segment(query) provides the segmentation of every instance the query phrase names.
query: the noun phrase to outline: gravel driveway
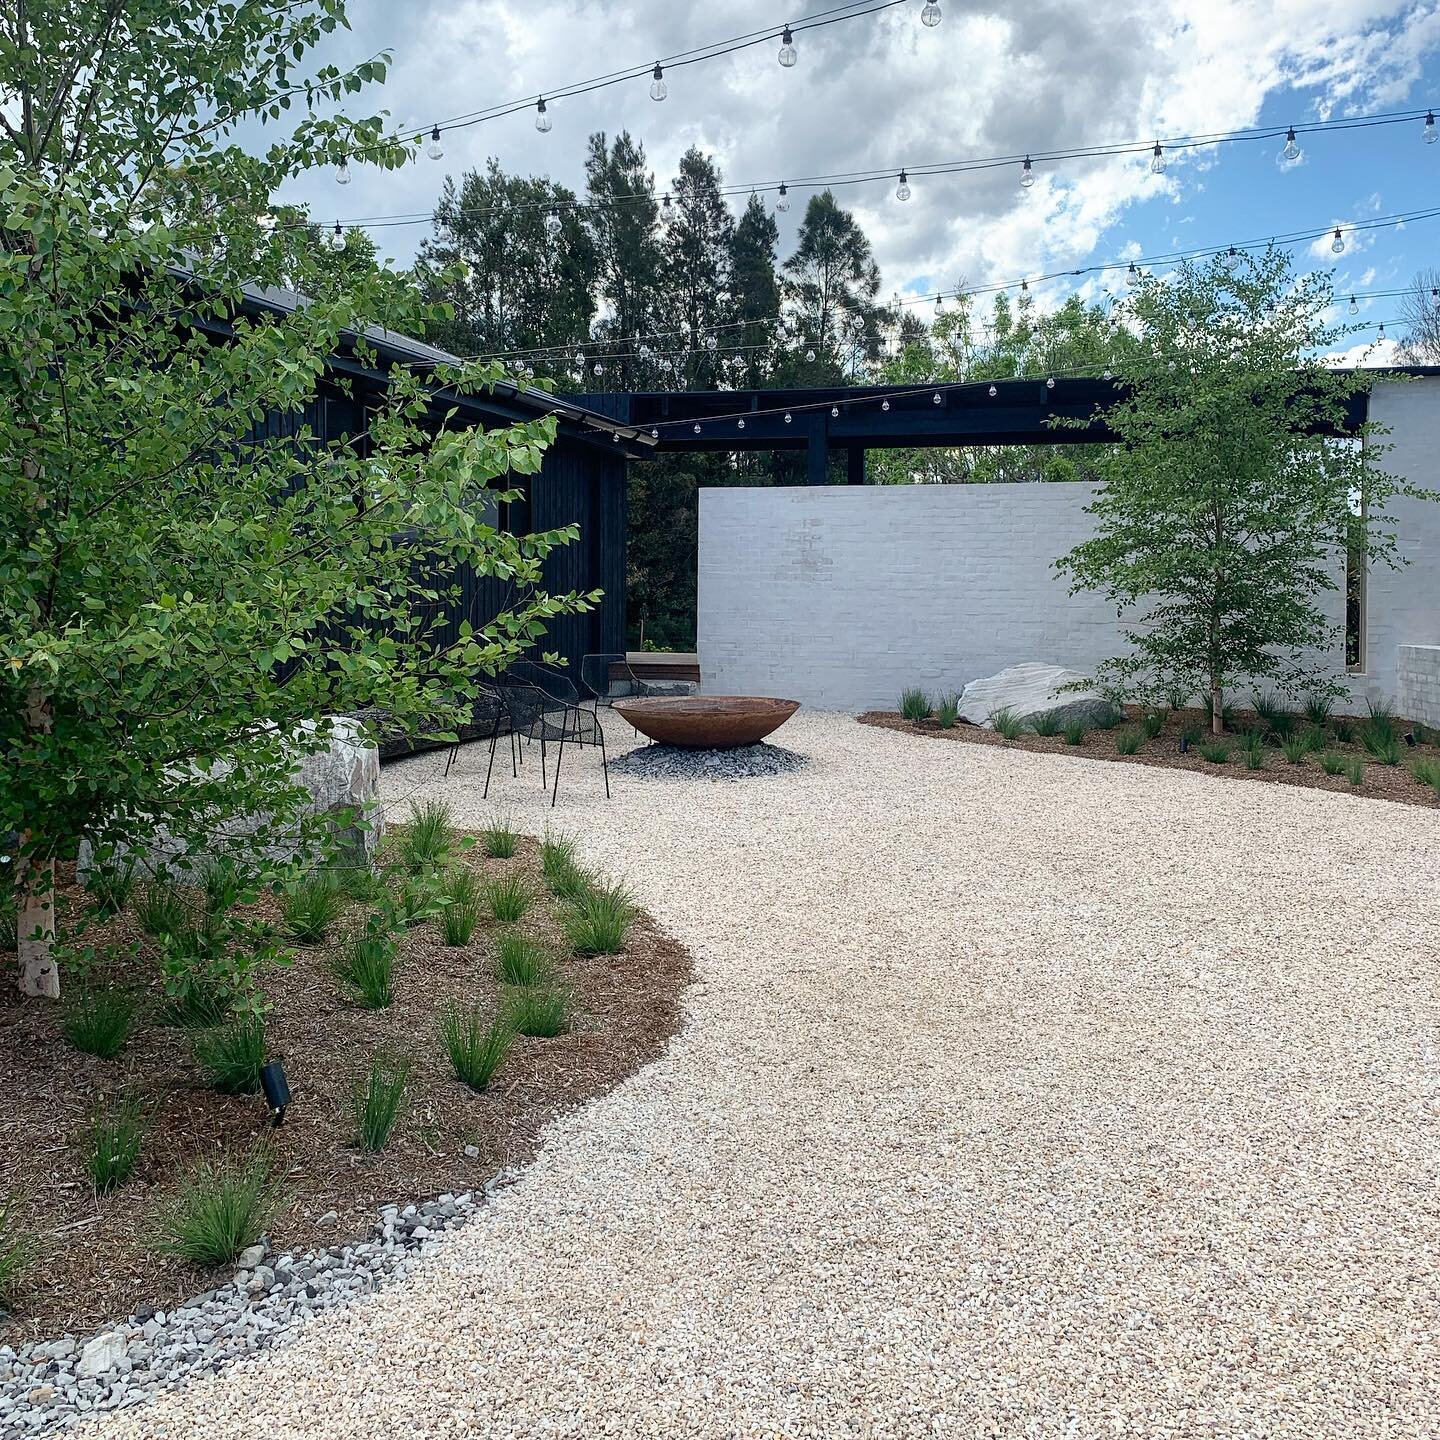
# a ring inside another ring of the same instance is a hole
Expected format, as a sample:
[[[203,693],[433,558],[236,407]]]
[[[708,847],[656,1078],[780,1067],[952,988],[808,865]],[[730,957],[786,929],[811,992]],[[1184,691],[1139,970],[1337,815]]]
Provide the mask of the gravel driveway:
[[[647,906],[697,953],[701,978],[669,1056],[555,1128],[547,1149],[517,1184],[411,1282],[316,1322],[294,1346],[82,1433],[212,1440],[461,1436],[1270,1437],[1418,1437],[1440,1427],[1440,1075],[1436,1031],[1440,936],[1436,817],[1424,809],[1157,769],[935,743],[803,712],[774,738],[815,758],[801,772],[734,784],[620,780],[606,804],[587,755],[563,780],[556,823],[579,834],[589,859],[627,875]],[[503,780],[482,803],[483,749],[473,746],[442,790],[434,756],[387,769],[389,794],[443,793],[466,822],[504,811],[534,830],[550,820],[535,779]]]

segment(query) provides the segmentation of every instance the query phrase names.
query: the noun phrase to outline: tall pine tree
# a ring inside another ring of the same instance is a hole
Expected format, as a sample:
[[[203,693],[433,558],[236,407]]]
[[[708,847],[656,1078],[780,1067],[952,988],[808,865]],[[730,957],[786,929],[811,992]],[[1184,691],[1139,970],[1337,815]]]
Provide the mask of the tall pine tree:
[[[722,366],[734,343],[729,326],[731,318],[731,269],[734,220],[721,192],[721,177],[713,161],[694,146],[683,155],[671,192],[673,216],[663,240],[664,261],[663,280],[668,303],[665,309],[679,335],[661,348],[685,349],[690,353],[680,357],[678,383],[689,389],[720,389],[723,373]]]
[[[769,383],[775,366],[773,343],[779,328],[777,320],[781,307],[781,291],[777,268],[779,233],[776,222],[758,195],[752,194],[734,231],[730,257],[732,304],[736,348],[741,360],[740,383],[753,389]]]

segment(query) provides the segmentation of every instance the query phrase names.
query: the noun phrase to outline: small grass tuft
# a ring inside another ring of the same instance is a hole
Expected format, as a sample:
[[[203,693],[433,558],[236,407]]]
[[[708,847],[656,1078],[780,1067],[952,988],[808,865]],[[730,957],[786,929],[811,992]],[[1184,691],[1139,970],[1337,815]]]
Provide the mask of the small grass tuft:
[[[1023,734],[1025,727],[1024,721],[1007,707],[996,712],[990,719],[995,731],[1008,741],[1014,741]]]
[[[332,868],[328,873],[332,875],[341,894],[348,900],[361,903],[374,903],[384,888],[382,878],[366,865],[351,865]]]
[[[573,901],[589,891],[595,882],[594,876],[579,863],[575,840],[562,835],[547,835],[541,845],[543,874],[547,886],[558,899]]]
[[[444,942],[447,946],[460,947],[468,945],[479,923],[486,899],[479,877],[469,869],[459,865],[448,873],[441,887],[442,906],[439,918]]]
[[[1221,765],[1229,763],[1232,751],[1231,745],[1222,741],[1213,741],[1199,747],[1199,752],[1206,761],[1212,764]]]
[[[86,887],[91,897],[96,917],[102,920],[112,918],[122,913],[132,901],[137,884],[137,877],[133,864],[110,863],[93,867],[86,880]]]
[[[16,1213],[20,1204],[19,1197],[13,1193],[0,1200],[0,1304],[7,1308],[12,1308],[26,1276],[34,1263],[39,1250],[35,1236],[19,1223]]]
[[[1264,737],[1260,731],[1252,730],[1246,734],[1242,743],[1242,754],[1245,767],[1250,770],[1258,770],[1266,768]]]
[[[138,1003],[134,994],[114,986],[90,987],[68,990],[63,1001],[61,1028],[65,1037],[76,1050],[105,1059],[111,1059],[118,1055],[127,1043],[137,1017]]]
[[[1440,796],[1440,761],[1429,758],[1416,760],[1411,767],[1412,774],[1419,783],[1429,786]]]
[[[1365,772],[1365,765],[1362,759],[1357,756],[1348,757],[1345,771],[1347,779],[1352,786],[1358,788],[1363,785]]]
[[[1097,728],[1107,732],[1116,729],[1124,718],[1123,712],[1117,705],[1110,705],[1095,717],[1094,723]]]
[[[1309,750],[1313,753],[1318,753],[1328,748],[1330,741],[1329,733],[1322,727],[1311,725],[1303,732],[1301,737]]]
[[[353,1001],[361,1007],[368,1009],[384,1009],[392,1003],[394,994],[394,973],[397,955],[396,939],[385,927],[379,917],[372,916],[363,934],[351,938],[331,961],[332,972]]]
[[[628,931],[635,917],[636,909],[629,891],[620,883],[596,886],[570,903],[562,917],[562,924],[572,949],[580,955],[617,954],[623,950]]]
[[[1323,694],[1314,693],[1306,697],[1304,704],[1304,713],[1310,725],[1322,729],[1328,724],[1333,703],[1331,698]]]
[[[1288,763],[1292,765],[1302,765],[1312,749],[1307,736],[1302,734],[1290,736],[1282,740],[1280,747]]]
[[[1400,761],[1400,742],[1392,728],[1388,729],[1383,725],[1376,725],[1373,720],[1368,722],[1361,728],[1360,737],[1362,746],[1370,756],[1382,764],[1397,765]]]
[[[1393,738],[1398,735],[1398,729],[1393,711],[1387,702],[1380,700],[1372,700],[1367,703],[1368,717],[1365,727],[1376,734]]]
[[[145,932],[154,938],[176,937],[192,926],[191,909],[180,889],[164,879],[154,879],[137,888],[134,900],[134,911],[137,921]]]
[[[377,1153],[384,1149],[395,1127],[408,1080],[409,1064],[402,1058],[383,1053],[374,1057],[364,1078],[356,1083],[352,1096],[352,1106],[358,1146],[367,1153]]]
[[[1035,713],[1030,719],[1030,727],[1036,735],[1046,738],[1050,738],[1059,734],[1061,729],[1061,722],[1055,710],[1048,710]]]
[[[157,1244],[162,1251],[196,1264],[214,1267],[234,1260],[237,1255],[260,1238],[277,1206],[278,1188],[272,1180],[268,1152],[258,1148],[215,1161],[202,1160],[193,1165],[181,1181],[178,1191],[162,1213]]]
[[[1278,698],[1271,692],[1257,692],[1253,697],[1252,704],[1254,712],[1258,719],[1272,728],[1274,719],[1285,712]]]
[[[402,864],[413,874],[423,874],[443,868],[449,859],[455,843],[451,808],[442,801],[428,800],[420,803],[412,802],[410,821],[397,835],[397,848]]]
[[[552,972],[552,965],[544,949],[536,942],[511,930],[500,937],[498,945],[496,965],[497,975],[505,985],[521,987],[540,985],[547,982]]]
[[[456,1077],[473,1090],[483,1091],[509,1055],[515,1033],[503,1020],[487,1018],[478,1005],[464,1011],[452,1002],[441,1017],[442,1040]]]
[[[1115,747],[1118,754],[1126,756],[1132,756],[1138,753],[1142,745],[1144,738],[1140,731],[1127,729],[1119,732],[1115,735]]]
[[[196,1060],[205,1072],[208,1085],[219,1092],[234,1095],[256,1094],[260,1089],[260,1072],[265,1062],[266,1039],[262,1020],[255,1016],[248,1016],[233,1023],[198,1034],[193,1041]]]
[[[344,911],[346,899],[336,877],[331,872],[315,871],[290,881],[282,895],[281,908],[287,934],[300,943],[307,945],[324,944],[331,927]]]
[[[482,829],[481,834],[482,844],[486,855],[491,858],[506,859],[513,857],[518,845],[518,832],[511,822],[505,819],[496,819]]]
[[[1346,770],[1346,758],[1335,751],[1326,751],[1320,755],[1319,764],[1324,773],[1330,776],[1341,776]]]
[[[146,1107],[141,1097],[133,1091],[126,1091],[114,1100],[101,1103],[92,1113],[84,1133],[84,1163],[86,1171],[97,1194],[105,1194],[122,1184],[131,1176],[138,1162],[147,1124]]]
[[[211,862],[205,872],[202,883],[204,903],[207,914],[214,916],[222,915],[238,903],[245,889],[244,881],[238,866],[230,857],[219,857]]]
[[[1347,744],[1354,742],[1356,732],[1354,724],[1349,718],[1341,716],[1331,721],[1331,729],[1337,742]]]
[[[960,700],[958,695],[952,693],[940,698],[936,705],[935,712],[936,721],[940,728],[945,729],[953,728],[958,721]]]
[[[483,884],[483,899],[495,920],[500,923],[513,924],[523,919],[537,898],[521,876],[513,874],[491,878]]]
[[[549,988],[528,986],[514,989],[507,994],[505,1008],[508,1023],[519,1034],[532,1037],[553,1038],[566,1032],[569,1025],[569,1006],[567,998],[561,991]]]
[[[1083,743],[1088,732],[1087,726],[1083,720],[1074,720],[1067,723],[1063,728],[1064,739],[1068,745],[1077,746]]]
[[[1283,710],[1279,710],[1268,718],[1267,722],[1270,733],[1279,741],[1284,741],[1293,735],[1296,721],[1295,716]]]
[[[931,702],[925,691],[919,688],[908,688],[902,692],[900,700],[900,712],[903,718],[912,722],[926,719],[931,712]]]
[[[1146,739],[1153,740],[1160,734],[1164,726],[1166,717],[1158,711],[1151,711],[1144,715],[1141,722],[1141,728]]]

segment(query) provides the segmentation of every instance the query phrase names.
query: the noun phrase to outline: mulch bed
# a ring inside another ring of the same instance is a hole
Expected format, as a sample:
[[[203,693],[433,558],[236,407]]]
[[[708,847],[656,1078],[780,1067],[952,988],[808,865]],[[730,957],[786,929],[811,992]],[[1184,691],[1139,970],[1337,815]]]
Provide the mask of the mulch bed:
[[[1329,776],[1320,768],[1318,754],[1311,753],[1299,764],[1290,764],[1279,749],[1267,746],[1265,769],[1247,770],[1239,747],[1247,730],[1265,727],[1251,712],[1235,712],[1230,733],[1223,737],[1233,748],[1227,764],[1210,763],[1193,748],[1187,753],[1179,753],[1180,735],[1186,726],[1202,726],[1201,744],[1209,742],[1207,710],[1187,709],[1169,713],[1164,727],[1153,740],[1145,741],[1135,755],[1122,755],[1116,751],[1115,738],[1121,729],[1091,729],[1079,745],[1070,745],[1062,735],[1046,737],[1027,732],[1012,742],[987,727],[961,721],[946,730],[932,718],[912,722],[894,711],[871,711],[857,717],[860,723],[941,740],[1021,749],[1033,752],[1077,755],[1086,758],[1196,771],[1223,778],[1302,786],[1432,808],[1440,808],[1440,798],[1434,789],[1416,780],[1405,762],[1393,767],[1374,760],[1359,743],[1341,743],[1332,737],[1327,749],[1347,757],[1357,756],[1366,763],[1362,786],[1352,786],[1344,775]],[[1440,750],[1432,742],[1407,751],[1401,744],[1405,759],[1423,757],[1440,760]],[[1126,725],[1133,730],[1144,712],[1138,707],[1125,707]],[[1396,721],[1397,733],[1409,729],[1408,722]],[[1357,732],[1362,721],[1354,721]]]
[[[20,1218],[40,1238],[39,1258],[0,1337],[11,1343],[89,1328],[148,1303],[162,1310],[217,1283],[219,1276],[156,1253],[155,1220],[183,1165],[267,1138],[284,1181],[283,1204],[268,1232],[277,1251],[319,1248],[366,1234],[379,1206],[477,1188],[499,1169],[531,1158],[546,1122],[610,1088],[662,1053],[681,1022],[680,998],[692,975],[690,954],[642,913],[620,955],[585,959],[569,955],[558,925],[558,905],[542,885],[537,842],[524,838],[511,860],[486,859],[477,845],[461,861],[491,874],[518,868],[540,898],[518,928],[552,947],[562,984],[573,997],[571,1030],[554,1039],[520,1037],[488,1091],[477,1095],[454,1078],[439,1040],[438,1016],[450,999],[499,1009],[502,989],[492,969],[498,926],[487,917],[467,948],[447,948],[433,922],[415,927],[403,942],[392,1007],[369,1012],[345,1001],[327,967],[325,949],[297,947],[294,965],[265,972],[271,1055],[283,1057],[294,1100],[282,1126],[271,1129],[262,1097],[226,1097],[206,1088],[193,1056],[190,1033],[143,1019],[120,1056],[110,1062],[77,1052],[62,1038],[56,1005],[20,999],[7,982],[0,994],[0,1091],[5,1119],[0,1147],[0,1193],[19,1196]],[[110,1195],[94,1196],[76,1145],[96,1102],[129,1086],[154,1105],[139,1174]],[[380,1049],[408,1056],[412,1069],[401,1118],[386,1150],[372,1157],[355,1148],[351,1110],[352,1088]],[[85,943],[141,941],[136,980],[154,977],[153,946],[128,913],[87,934]],[[70,883],[60,889],[60,916],[84,909],[84,892]],[[335,933],[358,929],[367,907],[355,905]],[[340,1223],[317,1224],[332,1209]],[[256,911],[274,911],[268,896]]]

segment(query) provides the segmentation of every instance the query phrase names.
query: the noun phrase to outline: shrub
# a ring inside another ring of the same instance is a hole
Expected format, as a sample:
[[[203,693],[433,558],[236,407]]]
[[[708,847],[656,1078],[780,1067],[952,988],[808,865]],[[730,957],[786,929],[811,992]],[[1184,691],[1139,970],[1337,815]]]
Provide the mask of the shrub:
[[[579,955],[616,954],[623,949],[628,930],[635,917],[636,911],[631,894],[622,884],[596,885],[587,893],[571,901],[562,918],[562,923],[572,949]]]
[[[380,916],[372,916],[364,933],[354,937],[331,959],[331,970],[352,1000],[363,1008],[376,1009],[389,1007],[393,1000],[393,981],[397,952],[396,938],[386,928]]]
[[[1025,728],[1023,720],[1007,707],[995,713],[992,717],[993,728],[1005,739],[1011,741],[1018,739],[1022,734]]]
[[[195,1059],[206,1073],[208,1085],[219,1092],[234,1095],[256,1094],[260,1091],[260,1072],[265,1062],[266,1041],[263,1022],[258,1016],[246,1016],[232,1024],[217,1027],[196,1036],[194,1042]]]
[[[1200,747],[1200,753],[1207,762],[1218,765],[1228,764],[1233,749],[1229,744],[1221,741],[1213,741]]]
[[[160,1017],[164,1023],[189,1028],[209,1028],[223,1023],[235,1009],[259,1010],[262,998],[255,984],[254,973],[264,960],[278,958],[272,947],[255,936],[256,947],[227,946],[222,931],[203,929],[183,931],[180,935],[167,938],[162,947],[161,968],[166,998]]]
[[[282,895],[281,908],[287,934],[302,944],[313,945],[324,943],[331,927],[344,911],[346,901],[335,876],[331,872],[315,871],[290,881]]]
[[[1358,788],[1363,784],[1365,769],[1364,762],[1357,755],[1347,759],[1345,772],[1348,780],[1351,785]]]
[[[1035,713],[1030,719],[1030,727],[1037,736],[1048,738],[1056,736],[1060,732],[1061,722],[1054,709]]]
[[[1336,717],[1331,724],[1331,729],[1337,741],[1341,743],[1352,743],[1355,737],[1355,727],[1352,721],[1345,717]]]
[[[1372,720],[1361,728],[1360,737],[1363,748],[1375,759],[1381,763],[1395,766],[1400,760],[1400,743],[1392,728],[1388,730],[1382,725],[1377,727]]]
[[[70,988],[63,1001],[61,1028],[65,1037],[76,1050],[105,1059],[114,1058],[124,1048],[135,1022],[138,1009],[137,999],[132,993],[112,986]]]
[[[121,914],[131,902],[137,885],[137,877],[133,864],[106,864],[93,866],[87,877],[86,887],[92,898],[94,911],[98,918],[107,919]]]
[[[239,1253],[260,1239],[277,1205],[278,1188],[271,1178],[269,1156],[263,1149],[256,1148],[244,1154],[215,1161],[202,1160],[194,1164],[184,1176],[174,1197],[161,1213],[157,1246],[164,1252],[196,1264],[214,1266],[233,1261]]]
[[[481,834],[483,846],[487,857],[500,859],[511,858],[516,852],[518,841],[518,832],[508,820],[494,820],[482,830]]]
[[[1298,736],[1291,736],[1283,740],[1280,747],[1288,763],[1295,765],[1303,764],[1311,748],[1307,737],[1303,734]]]
[[[439,916],[444,942],[447,946],[458,947],[468,945],[479,923],[485,899],[479,879],[470,869],[458,867],[448,873],[441,887],[442,905]]]
[[[1153,740],[1161,733],[1165,722],[1165,716],[1155,710],[1144,714],[1141,723],[1141,728],[1146,739]]]
[[[478,1005],[463,1011],[451,1001],[441,1019],[442,1040],[456,1077],[473,1090],[483,1092],[508,1055],[514,1039],[513,1030],[501,1019],[488,1021]]]
[[[1084,722],[1079,719],[1065,724],[1063,732],[1066,743],[1073,746],[1083,744],[1087,733],[1087,728]]]
[[[450,807],[440,801],[428,800],[420,803],[412,802],[410,821],[399,834],[397,843],[402,864],[414,875],[443,868],[449,858],[455,842]]]
[[[146,933],[158,939],[176,937],[193,928],[191,910],[180,890],[164,879],[153,879],[137,889],[134,900],[134,910],[137,921]]]
[[[1142,745],[1143,737],[1138,730],[1124,730],[1115,735],[1115,748],[1120,755],[1132,756],[1138,753]]]
[[[1324,773],[1330,776],[1338,776],[1344,773],[1346,768],[1346,758],[1334,751],[1327,751],[1320,755],[1319,763]]]
[[[97,1193],[104,1194],[124,1183],[133,1172],[138,1162],[146,1127],[146,1109],[141,1097],[133,1091],[127,1091],[116,1100],[100,1104],[91,1115],[84,1136],[84,1162],[86,1171]]]
[[[542,984],[549,979],[552,967],[549,958],[541,945],[512,931],[501,936],[498,946],[496,967],[498,976],[503,983],[512,986],[532,986]]]
[[[355,1084],[352,1101],[357,1141],[360,1149],[376,1154],[386,1146],[395,1126],[408,1080],[409,1066],[405,1059],[380,1053],[373,1058],[366,1076]]]
[[[533,1037],[552,1038],[564,1033],[568,1027],[568,999],[558,990],[539,987],[520,987],[508,993],[506,1001],[506,1016],[511,1027],[519,1034]]]
[[[952,693],[941,698],[937,703],[935,711],[935,717],[938,725],[943,729],[953,728],[958,721],[960,700],[958,695]]]
[[[17,1294],[26,1275],[34,1262],[38,1248],[34,1235],[19,1223],[15,1212],[19,1209],[19,1197],[13,1194],[0,1200],[0,1304],[12,1309]]]
[[[908,688],[902,694],[900,701],[900,712],[903,718],[912,722],[922,720],[928,717],[931,711],[931,703],[926,693],[920,688]]]
[[[1328,723],[1333,702],[1329,696],[1316,693],[1306,697],[1304,704],[1304,713],[1311,726],[1323,729]]]
[[[513,875],[493,877],[484,883],[483,890],[484,901],[496,921],[501,923],[512,924],[522,919],[532,906],[536,897],[521,876]]]

